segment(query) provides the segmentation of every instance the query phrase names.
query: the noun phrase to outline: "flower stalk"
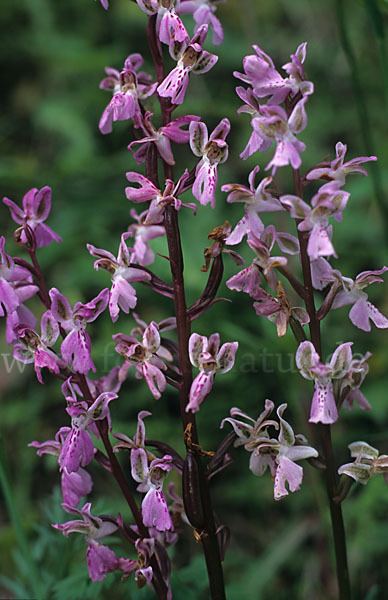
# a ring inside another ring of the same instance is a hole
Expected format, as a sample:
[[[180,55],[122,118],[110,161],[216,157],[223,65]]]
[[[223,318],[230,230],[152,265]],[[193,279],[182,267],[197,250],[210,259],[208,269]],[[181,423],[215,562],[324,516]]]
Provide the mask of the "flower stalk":
[[[351,594],[349,573],[347,557],[346,538],[341,505],[336,499],[338,483],[331,433],[331,424],[317,423],[322,449],[322,456],[326,465],[324,472],[325,483],[329,504],[335,552],[339,600],[350,600]],[[309,325],[311,340],[317,353],[322,357],[320,322],[317,316],[314,299],[314,290],[312,282],[310,259],[307,251],[308,235],[298,230],[298,235],[300,246],[300,253],[305,292],[305,305],[310,318]],[[303,199],[303,187],[299,170],[294,169],[293,174],[295,194]]]

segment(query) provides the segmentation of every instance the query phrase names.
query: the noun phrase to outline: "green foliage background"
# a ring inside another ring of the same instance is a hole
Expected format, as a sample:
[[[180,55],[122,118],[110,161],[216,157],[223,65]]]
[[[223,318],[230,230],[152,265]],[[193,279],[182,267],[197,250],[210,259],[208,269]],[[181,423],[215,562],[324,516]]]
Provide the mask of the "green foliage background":
[[[108,13],[93,1],[3,0],[0,15],[0,56],[2,83],[0,120],[1,142],[0,193],[18,202],[29,188],[50,185],[53,189],[53,207],[49,223],[65,240],[39,251],[49,287],[56,286],[72,301],[88,301],[109,283],[102,272],[96,273],[85,242],[116,252],[120,235],[131,221],[124,192],[126,171],[138,169],[126,146],[132,138],[127,123],[116,123],[112,135],[101,136],[97,123],[109,97],[97,88],[106,64],[119,69],[128,53],[142,52],[146,71],[153,72],[144,37],[146,17],[130,0],[112,0]],[[346,187],[352,194],[341,225],[335,225],[334,242],[340,258],[334,263],[350,278],[365,269],[376,269],[387,263],[387,104],[388,76],[385,35],[388,3],[365,0],[279,0],[229,0],[217,10],[226,32],[218,63],[208,76],[191,78],[187,100],[175,115],[198,114],[212,129],[224,115],[231,119],[230,158],[220,169],[220,183],[246,182],[249,171],[258,163],[263,170],[274,150],[243,162],[238,157],[250,134],[249,118],[235,114],[239,105],[232,70],[242,70],[242,60],[254,42],[271,55],[279,68],[302,41],[308,41],[307,74],[316,86],[308,104],[309,126],[301,137],[308,146],[304,156],[304,170],[333,153],[337,140],[348,144],[349,157],[373,153],[379,156],[378,166],[368,165],[371,178],[352,177]],[[0,597],[66,600],[70,598],[153,598],[149,590],[136,591],[132,581],[121,583],[113,573],[101,584],[90,584],[84,562],[85,545],[81,539],[66,539],[49,526],[67,519],[60,506],[57,465],[53,457],[38,458],[26,443],[50,439],[67,419],[57,382],[45,375],[46,385],[39,386],[30,367],[19,372],[2,337],[0,343],[1,452]],[[237,449],[233,466],[213,482],[212,493],[219,519],[231,528],[231,546],[225,562],[228,599],[302,598],[318,600],[335,596],[329,517],[321,475],[306,464],[302,491],[274,504],[271,477],[253,478],[248,469],[248,455]],[[218,380],[198,415],[201,443],[207,449],[214,449],[224,436],[218,425],[234,405],[254,416],[260,413],[267,396],[277,404],[288,402],[287,419],[313,443],[316,432],[306,424],[312,387],[297,374],[293,361],[296,345],[291,333],[279,341],[272,324],[255,316],[248,296],[231,293],[223,283],[219,294],[233,301],[219,303],[194,323],[194,330],[206,335],[219,330],[222,341],[240,341],[235,370]],[[388,454],[387,331],[374,329],[369,335],[353,327],[343,309],[333,312],[323,324],[324,355],[329,355],[338,343],[354,339],[354,353],[372,352],[369,377],[362,388],[374,410],[344,412],[333,430],[338,465],[348,461],[347,443],[362,438]],[[375,478],[364,488],[354,485],[344,506],[354,598],[371,600],[388,598],[388,575],[384,566],[388,551],[388,489],[382,478]],[[114,429],[133,436],[139,409],[153,411],[147,423],[148,437],[165,439],[182,451],[181,429],[175,391],[169,390],[155,403],[143,382],[130,378],[111,407]],[[216,210],[201,207],[196,218],[184,210],[180,217],[186,264],[185,273],[189,303],[199,297],[208,276],[200,271],[209,230],[227,220],[236,224],[242,207],[225,204],[226,195],[218,191]],[[172,552],[174,600],[208,598],[204,564],[190,531],[186,531]],[[117,363],[111,333],[131,330],[135,321],[123,315],[114,327],[106,314],[93,327],[94,359],[100,374]],[[120,512],[128,520],[127,510],[112,480],[96,466],[90,466],[95,483],[92,499],[96,512]],[[171,303],[138,286],[138,312],[147,322],[171,316]],[[0,206],[1,234],[6,234],[8,253],[19,253],[12,241],[13,224],[5,206]],[[370,298],[388,315],[387,285],[371,287]],[[196,163],[189,150],[179,146],[176,173]],[[283,192],[292,193],[290,173],[282,168],[276,179]],[[157,257],[154,271],[168,280],[167,261]],[[225,259],[225,280],[238,269]],[[112,545],[122,557],[127,551],[117,537]],[[165,241],[156,239],[153,249],[165,255]],[[282,215],[275,218],[280,231],[290,226]],[[29,305],[41,314],[42,308],[32,299]]]

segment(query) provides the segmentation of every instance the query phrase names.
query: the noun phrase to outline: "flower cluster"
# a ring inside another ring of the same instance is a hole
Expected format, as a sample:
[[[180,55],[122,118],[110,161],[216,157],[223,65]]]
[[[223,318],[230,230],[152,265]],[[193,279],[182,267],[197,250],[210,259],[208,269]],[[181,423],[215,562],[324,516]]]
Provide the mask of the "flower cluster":
[[[306,105],[314,90],[304,71],[307,43],[302,43],[279,72],[270,57],[255,44],[253,53],[243,59],[243,71],[233,75],[245,84],[235,90],[244,103],[237,112],[250,114],[252,131],[240,158],[269,150],[275,141],[275,151],[265,169],[271,173],[256,181],[261,168],[256,164],[248,176],[248,185],[229,183],[222,186],[228,204],[242,203],[243,215],[234,227],[227,220],[208,234],[214,244],[205,250],[204,271],[210,271],[202,295],[189,306],[186,304],[182,242],[178,223],[181,207],[191,208],[195,217],[201,206],[215,208],[219,166],[228,159],[229,118],[221,118],[211,133],[200,115],[185,114],[173,119],[174,110],[184,103],[191,75],[210,72],[219,57],[204,49],[209,27],[214,45],[223,42],[222,25],[215,15],[216,3],[224,0],[136,0],[137,7],[148,16],[147,35],[155,68],[155,78],[141,70],[144,58],[136,52],[126,58],[122,70],[106,67],[106,76],[99,86],[113,94],[98,123],[102,134],[111,133],[114,121],[132,121],[135,135],[128,146],[131,158],[145,174],[129,169],[125,196],[132,203],[144,205],[140,214],[130,205],[133,222],[122,228],[117,255],[88,243],[95,269],[109,272],[111,284],[97,293],[91,301],[70,300],[55,287],[46,286],[36,252],[61,238],[45,223],[51,210],[51,188],[32,189],[23,198],[23,208],[8,198],[2,200],[18,226],[14,241],[26,251],[31,262],[11,256],[5,251],[5,237],[0,238],[0,317],[6,316],[6,342],[14,344],[14,358],[24,363],[33,363],[38,381],[42,384],[48,372],[61,381],[67,424],[59,428],[50,440],[30,442],[39,455],[55,455],[61,480],[63,508],[77,519],[52,526],[66,535],[81,532],[87,544],[86,558],[91,581],[103,581],[107,573],[119,571],[123,580],[133,574],[139,588],[147,585],[163,598],[172,600],[169,580],[171,565],[166,549],[179,538],[179,521],[193,528],[196,540],[202,539],[210,575],[212,566],[218,561],[214,572],[221,573],[221,558],[227,545],[221,534],[224,526],[215,523],[208,487],[209,480],[231,463],[228,448],[243,446],[250,454],[249,469],[256,476],[264,475],[268,468],[274,483],[275,501],[301,488],[304,469],[297,462],[303,459],[328,470],[328,491],[333,508],[333,483],[335,478],[329,427],[314,429],[326,436],[323,457],[283,417],[288,404],[282,403],[271,418],[276,405],[269,399],[256,420],[237,407],[220,424],[229,423],[233,428],[216,451],[206,451],[201,447],[194,415],[214,388],[216,375],[228,373],[234,366],[238,341],[221,344],[218,332],[209,337],[193,332],[192,322],[221,299],[216,298],[223,274],[223,254],[228,254],[237,265],[245,264],[239,252],[224,248],[246,243],[251,253],[251,263],[225,281],[229,291],[244,292],[256,315],[274,322],[279,338],[291,330],[297,342],[296,363],[302,378],[315,382],[309,422],[328,426],[336,422],[341,408],[372,408],[360,390],[369,369],[370,352],[361,357],[352,354],[352,341],[340,344],[326,363],[321,355],[320,323],[333,310],[350,305],[350,322],[367,333],[372,321],[378,328],[388,328],[388,319],[369,300],[365,287],[381,281],[388,267],[360,272],[353,280],[328,262],[337,257],[333,225],[340,223],[351,194],[344,190],[347,174],[366,174],[363,164],[377,157],[358,157],[345,162],[347,147],[339,141],[335,158],[310,167],[303,175],[300,171],[305,144],[298,137],[307,127]],[[131,373],[144,382],[156,401],[173,389],[179,394],[179,408],[184,431],[184,457],[165,441],[147,439],[144,420],[153,413],[140,409],[134,438],[113,429],[109,403],[131,387]],[[127,316],[138,304],[145,313],[136,286],[140,282],[174,303],[175,314],[158,323],[149,315],[146,322],[134,312],[128,318],[136,321],[136,327],[127,326],[122,314],[120,330],[112,335],[120,363],[102,377],[89,379],[91,371],[96,372],[90,327],[108,309],[106,316],[114,325],[123,311]],[[120,515],[92,515],[92,502],[82,500],[93,492],[93,477],[86,468],[97,462],[116,479],[135,520],[129,525]],[[337,472],[364,483],[381,472],[387,481],[388,458],[364,442],[355,442],[349,446],[354,462],[342,465]],[[155,238],[166,237],[172,282],[161,280],[154,272],[155,253],[149,242]],[[115,532],[132,545],[138,558],[121,557],[100,541]],[[293,173],[294,193],[282,193],[275,179],[280,168],[289,166]],[[175,143],[192,150],[191,164],[175,177],[173,168],[178,161]],[[36,295],[45,308],[37,331],[37,317],[23,304]],[[182,475],[182,499],[169,482],[167,497],[162,488],[170,473]],[[130,474],[136,485],[129,484],[116,453],[129,453]],[[280,229],[291,217],[294,234],[276,229],[271,213],[280,213]],[[176,64],[168,74],[163,63],[163,44]],[[180,15],[193,15],[193,34],[188,33]],[[315,307],[314,289],[322,293],[323,301],[318,311]],[[181,195],[189,190],[197,202],[182,202]],[[223,597],[222,582],[212,582],[217,590],[214,597]],[[134,497],[134,489],[141,494],[141,510]],[[160,116],[152,103],[160,102]],[[110,435],[119,441],[112,448]],[[173,330],[170,340],[163,333]],[[109,0],[100,0],[105,10]],[[126,244],[133,237],[133,247]]]

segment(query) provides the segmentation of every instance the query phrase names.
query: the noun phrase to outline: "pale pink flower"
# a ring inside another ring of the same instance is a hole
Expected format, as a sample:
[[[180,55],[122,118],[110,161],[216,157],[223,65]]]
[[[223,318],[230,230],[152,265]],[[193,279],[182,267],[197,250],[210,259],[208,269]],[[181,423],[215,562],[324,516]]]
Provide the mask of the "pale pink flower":
[[[340,380],[345,377],[351,364],[352,356],[351,348],[352,342],[343,343],[335,350],[329,363],[325,364],[322,363],[319,356],[311,342],[305,341],[299,345],[296,355],[296,364],[302,376],[307,379],[314,381],[315,390],[312,402],[309,422],[318,423],[331,424],[337,421],[338,417],[338,412],[334,395],[333,380],[339,379]]]
[[[201,371],[195,378],[191,385],[189,402],[186,407],[186,412],[197,412],[203,400],[211,391],[216,373],[225,373],[229,371],[233,368],[236,353],[238,346],[238,342],[224,343],[220,349],[220,337],[218,333],[213,334],[208,338],[194,333],[190,336],[189,343],[189,354],[191,363]]]

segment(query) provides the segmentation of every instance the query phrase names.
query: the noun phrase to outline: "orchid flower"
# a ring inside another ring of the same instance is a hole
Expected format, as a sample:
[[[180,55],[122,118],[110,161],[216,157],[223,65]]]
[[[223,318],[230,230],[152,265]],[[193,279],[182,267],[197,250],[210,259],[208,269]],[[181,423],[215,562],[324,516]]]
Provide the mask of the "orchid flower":
[[[198,368],[200,372],[195,378],[191,385],[189,401],[186,407],[186,412],[197,412],[203,400],[211,391],[216,373],[225,373],[231,370],[234,364],[235,356],[238,346],[238,342],[233,342],[225,343],[220,348],[220,337],[218,333],[213,334],[208,338],[194,333],[190,336],[189,343],[189,355],[192,365]]]
[[[139,537],[134,544],[138,554],[138,559],[118,558],[118,568],[122,573],[122,580],[126,579],[134,573],[137,586],[139,590],[147,584],[151,585],[153,574],[152,566],[149,565],[150,558],[155,554],[155,542],[154,538],[143,538]]]
[[[348,408],[349,410],[353,410],[356,401],[360,409],[365,410],[371,409],[371,406],[359,388],[362,384],[369,370],[369,367],[366,361],[370,358],[371,353],[367,352],[364,356],[359,359],[352,359],[347,372],[341,384],[341,396],[343,399],[343,404],[344,408]]]
[[[319,456],[317,450],[307,445],[304,436],[295,436],[292,428],[287,421],[284,420],[282,416],[287,406],[286,402],[278,407],[277,412],[280,424],[278,439],[261,440],[259,439],[248,444],[253,452],[250,464],[250,468],[255,475],[262,475],[268,467],[274,480],[274,496],[275,500],[279,500],[289,493],[285,484],[288,483],[289,491],[294,492],[299,489],[303,478],[303,468],[295,463],[295,461]],[[295,443],[298,438],[304,445],[296,445]]]
[[[68,472],[65,466],[62,471],[61,478],[61,485],[63,500],[66,504],[75,507],[79,502],[81,498],[87,495],[91,492],[93,486],[93,482],[89,473],[81,467],[76,471]],[[55,436],[55,440],[49,440],[41,443],[34,441],[27,445],[31,447],[37,448],[37,453],[40,457],[44,454],[50,454],[58,457],[61,453],[64,442],[72,428],[62,426]]]
[[[139,184],[140,188],[130,187],[126,187],[125,192],[128,199],[134,202],[142,202],[151,201],[147,213],[144,218],[143,223],[146,225],[160,224],[162,222],[165,208],[169,204],[173,205],[176,210],[180,210],[181,206],[188,207],[196,210],[195,204],[191,203],[183,204],[175,195],[183,183],[188,179],[189,175],[188,171],[186,170],[175,185],[171,179],[166,179],[165,184],[165,189],[163,193],[148,179],[142,175],[135,172],[126,172],[127,181]]]
[[[22,325],[17,325],[15,329],[16,334],[21,343],[14,346],[14,356],[16,360],[26,364],[34,362],[35,371],[39,382],[43,384],[41,369],[45,367],[58,375],[60,371],[60,367],[66,367],[64,361],[49,348],[54,345],[59,335],[59,326],[51,311],[47,310],[43,315],[41,319],[41,335],[39,336],[34,330]]]
[[[249,175],[249,188],[239,184],[229,184],[221,186],[221,190],[225,192],[230,192],[227,198],[227,203],[240,202],[244,203],[245,214],[228,237],[226,241],[227,245],[234,245],[240,243],[244,236],[252,233],[258,238],[264,229],[264,225],[259,216],[261,212],[283,211],[284,208],[278,199],[274,197],[266,190],[272,181],[272,177],[264,177],[255,190],[255,178],[260,167],[256,166]]]
[[[369,480],[376,475],[383,474],[384,480],[388,484],[388,455],[379,455],[379,451],[365,442],[361,441],[357,441],[348,445],[352,457],[356,459],[353,463],[348,463],[343,465],[338,469],[338,473],[347,475],[351,477],[361,484],[366,485]]]
[[[136,376],[140,378],[144,377],[149,388],[155,399],[159,399],[166,386],[166,378],[162,371],[168,369],[162,359],[171,361],[173,357],[169,351],[161,345],[161,343],[158,325],[153,321],[145,328],[142,338],[142,344],[134,335],[116,334],[111,337],[117,342],[116,351],[123,356],[126,360],[121,368],[119,376],[121,380],[125,379],[128,370],[132,364],[136,366]]]
[[[94,446],[93,441],[89,432],[90,430],[96,437],[100,437],[95,421],[100,420],[107,419],[109,430],[111,426],[110,414],[108,405],[111,400],[118,398],[117,394],[110,392],[105,392],[99,395],[90,406],[84,401],[78,401],[71,383],[71,377],[62,385],[62,391],[68,403],[66,411],[71,418],[71,429],[64,440],[58,460],[61,466],[60,470],[66,469],[68,473],[76,472],[81,467],[85,467],[90,463],[94,456]]]
[[[20,303],[16,309],[13,312],[7,313],[6,322],[6,341],[9,345],[14,343],[18,338],[16,333],[16,329],[19,324],[30,329],[36,329],[37,320],[32,311],[23,304],[27,300],[36,294],[39,290],[38,286],[32,284],[32,277],[28,276],[25,280],[17,281],[11,286],[16,294]],[[0,298],[0,312],[1,310],[1,296]]]
[[[136,488],[139,492],[146,493],[142,503],[142,513],[144,525],[148,527],[154,527],[159,531],[165,531],[173,529],[172,523],[163,489],[163,480],[171,469],[172,457],[166,454],[163,458],[157,458],[145,448],[146,435],[144,422],[144,418],[152,415],[147,411],[141,411],[138,415],[138,422],[135,436],[131,439],[122,433],[116,433],[112,435],[120,441],[114,448],[115,452],[124,449],[130,450],[131,473],[134,480],[141,485]]]
[[[305,104],[307,100],[307,95],[297,102],[290,115],[288,117],[283,107],[272,105],[260,105],[260,110],[258,115],[252,121],[252,125],[259,138],[261,139],[261,143],[258,149],[262,152],[270,148],[273,141],[276,140],[276,150],[274,156],[267,166],[267,170],[272,168],[272,175],[274,175],[278,167],[284,166],[290,164],[293,169],[298,169],[301,164],[300,153],[304,151],[306,147],[305,144],[297,139],[295,134],[301,133],[307,127],[307,116],[305,110]]]
[[[287,265],[287,258],[283,256],[271,256],[271,251],[276,241],[281,250],[290,254],[296,254],[299,250],[299,244],[297,239],[290,234],[276,231],[274,226],[270,225],[263,230],[258,239],[251,231],[248,235],[248,244],[254,251],[256,256],[253,260],[251,265],[230,278],[226,283],[228,288],[237,291],[243,291],[256,299],[255,292],[260,288],[261,278],[261,273],[270,287],[275,291],[277,286],[278,280],[273,268],[279,266],[283,267]]]
[[[139,104],[139,100],[151,96],[155,91],[157,84],[152,82],[152,78],[147,74],[143,72],[136,73],[144,61],[140,54],[136,53],[128,56],[124,64],[124,68],[121,72],[109,67],[105,68],[107,77],[102,80],[100,84],[100,88],[112,91],[113,95],[112,99],[102,114],[99,125],[101,133],[106,134],[112,132],[112,122],[132,119],[136,128],[140,127],[142,120],[141,110]]]
[[[164,97],[170,97],[173,104],[182,104],[184,100],[185,95],[189,81],[189,75],[192,71],[195,74],[202,74],[209,71],[217,62],[218,57],[202,49],[208,30],[208,25],[201,25],[191,40],[188,37],[180,43],[172,39],[169,46],[170,56],[177,61],[177,65],[166,77],[162,82],[157,89],[159,96]]]
[[[128,314],[130,309],[135,308],[137,302],[136,291],[130,283],[151,280],[151,275],[141,269],[130,267],[131,260],[134,250],[133,248],[128,248],[125,241],[131,235],[130,231],[122,234],[117,259],[109,251],[97,248],[91,244],[87,244],[87,248],[91,255],[98,258],[94,265],[95,270],[102,269],[108,271],[112,276],[112,286],[109,293],[109,311],[113,322],[117,321],[120,308],[124,312]]]
[[[156,24],[156,30],[159,38],[162,43],[168,44],[175,41],[182,42],[188,37],[186,30],[181,20],[176,11],[179,6],[180,0],[136,0],[138,5],[148,16],[157,15]]]
[[[92,581],[102,581],[109,572],[115,571],[118,566],[118,559],[114,552],[106,546],[100,543],[100,539],[110,535],[119,528],[117,525],[110,521],[105,521],[91,514],[91,503],[86,503],[81,509],[65,504],[62,505],[66,511],[80,516],[83,520],[74,520],[66,522],[62,524],[53,524],[52,526],[60,531],[65,535],[75,532],[84,534],[87,545],[87,550],[86,555],[89,574]]]
[[[204,122],[191,122],[189,127],[190,135],[190,146],[193,153],[201,159],[197,165],[195,179],[192,190],[194,197],[203,205],[210,203],[213,209],[215,206],[215,195],[218,179],[217,169],[218,165],[224,163],[228,157],[228,146],[225,139],[230,130],[230,123],[228,119],[224,118],[220,122],[209,137],[207,128]]]
[[[200,117],[193,115],[187,115],[176,119],[156,130],[150,120],[152,113],[147,111],[140,125],[147,137],[133,141],[129,144],[128,149],[134,152],[134,158],[138,164],[142,164],[146,160],[148,149],[151,144],[155,144],[159,154],[164,161],[170,165],[174,165],[175,162],[171,147],[171,141],[182,144],[189,142],[189,131],[181,129],[185,126],[188,125],[193,121],[199,121]],[[135,145],[142,146],[135,152],[132,150]]]
[[[254,297],[256,301],[253,305],[257,315],[264,316],[276,324],[278,337],[283,337],[287,331],[290,319],[292,318],[299,322],[302,326],[306,325],[310,320],[307,311],[302,307],[291,307],[289,300],[284,291],[282,284],[278,281],[277,290],[277,296],[273,297],[260,287],[256,289]]]
[[[269,96],[268,105],[277,105],[282,103],[290,95],[293,99],[299,91],[304,97],[313,93],[313,83],[304,80],[303,64],[305,60],[307,43],[302,43],[297,49],[295,54],[291,55],[291,61],[282,67],[290,77],[284,79],[277,71],[271,58],[262,50],[256,45],[252,46],[256,54],[246,56],[243,61],[243,65],[245,73],[243,74],[236,71],[233,73],[235,77],[252,86],[254,95],[258,98],[263,98]]]
[[[23,210],[11,200],[7,198],[3,198],[3,203],[9,208],[13,220],[17,223],[23,226],[27,226],[34,232],[37,248],[49,245],[54,239],[57,243],[62,241],[61,237],[57,234],[48,226],[43,222],[48,218],[51,208],[51,187],[45,186],[40,190],[33,188],[26,193],[23,199]],[[21,236],[22,243],[27,243],[28,239],[23,229]]]
[[[155,238],[160,237],[165,235],[165,229],[163,225],[146,225],[144,222],[149,211],[143,211],[139,216],[135,209],[131,209],[130,212],[131,217],[137,221],[137,223],[132,223],[128,228],[129,237],[134,237],[134,241],[133,250],[131,256],[131,262],[137,263],[142,266],[148,266],[154,262],[155,255],[149,245],[149,241]]]
[[[107,307],[109,296],[109,290],[106,288],[99,293],[93,300],[86,304],[77,302],[72,309],[66,297],[55,288],[52,288],[49,293],[52,304],[51,311],[54,317],[68,334],[61,344],[61,352],[63,358],[69,366],[73,366],[73,368],[76,372],[87,375],[91,368],[95,372],[95,367],[91,357],[91,341],[89,336],[86,331],[86,327],[87,323],[93,322]]]
[[[311,207],[298,196],[286,195],[280,198],[281,203],[289,210],[292,217],[301,220],[297,227],[301,231],[311,231],[308,242],[307,251],[309,256],[312,260],[316,260],[322,256],[336,256],[335,250],[331,241],[331,230],[328,220],[331,215],[338,221],[342,221],[342,212],[346,207],[350,194],[339,189],[338,182],[331,182],[322,186],[317,193],[311,200]]]
[[[274,497],[276,501],[289,494],[285,484],[288,483],[291,493],[299,489],[303,478],[303,468],[296,464],[295,461],[318,456],[318,452],[313,448],[306,445],[307,441],[302,435],[295,435],[290,425],[283,418],[283,414],[288,405],[285,403],[279,406],[277,412],[279,423],[267,418],[275,407],[272,401],[266,399],[265,408],[256,421],[235,407],[230,411],[231,417],[222,420],[221,427],[227,422],[231,424],[237,436],[235,447],[243,445],[246,450],[252,453],[250,460],[250,469],[254,475],[260,476],[264,474],[268,466],[274,481]],[[268,431],[269,426],[279,429],[278,439],[270,438]],[[245,423],[241,418],[245,419],[251,423]],[[299,444],[295,445],[297,440]]]
[[[362,157],[358,157],[344,163],[345,154],[347,150],[347,146],[341,142],[336,143],[336,158],[332,161],[328,167],[318,167],[311,170],[307,173],[306,178],[308,180],[316,180],[320,179],[329,180],[335,180],[339,186],[345,185],[346,175],[354,173],[359,173],[365,176],[367,175],[366,170],[360,166],[363,163],[377,160],[377,156]]]
[[[380,283],[384,280],[379,276],[388,270],[387,266],[383,266],[380,270],[370,271],[364,271],[358,274],[355,280],[344,276],[337,270],[332,271],[332,278],[339,280],[344,289],[337,293],[332,306],[333,309],[352,304],[353,305],[349,313],[349,317],[352,323],[358,328],[368,332],[371,330],[370,320],[379,328],[388,328],[388,319],[368,300],[368,296],[364,289],[373,283]]]
[[[244,160],[262,148],[263,141],[255,126],[256,119],[260,117],[260,105],[252,90],[250,88],[246,89],[240,85],[236,89],[237,94],[245,104],[240,107],[237,112],[238,114],[245,113],[249,114],[251,118],[252,133],[244,150],[240,153],[240,157]]]
[[[265,407],[256,420],[249,416],[238,408],[235,407],[230,410],[230,417],[225,418],[221,423],[220,428],[222,429],[225,423],[227,422],[231,424],[237,437],[234,443],[234,448],[243,445],[248,450],[251,446],[249,444],[259,438],[265,438],[270,439],[267,430],[270,425],[278,429],[278,424],[276,421],[268,419],[269,416],[274,408],[274,404],[271,400],[267,399],[265,401]],[[244,418],[248,423],[240,419]]]
[[[38,291],[38,287],[32,284],[32,277],[28,270],[15,264],[13,258],[5,252],[5,239],[2,235],[0,238],[0,317],[4,316],[6,311],[9,316],[20,308],[22,302],[32,296]],[[7,336],[10,340],[8,343],[12,343],[16,337],[10,330]],[[10,327],[19,323],[14,321],[10,323]]]
[[[344,378],[349,370],[351,364],[352,356],[351,348],[352,342],[343,343],[335,350],[329,363],[323,364],[312,343],[308,341],[304,341],[299,346],[296,355],[296,364],[302,376],[307,379],[314,381],[315,390],[312,402],[309,422],[316,423],[320,422],[326,424],[331,424],[337,421],[338,417],[338,412],[333,391],[333,380],[340,380]]]
[[[223,31],[221,23],[215,15],[216,8],[214,4],[224,2],[226,0],[183,0],[180,4],[177,9],[180,14],[193,14],[196,25],[195,26],[195,33],[197,32],[200,26],[206,24],[213,29],[213,33],[212,40],[214,45],[220,45],[223,40]]]
[[[173,530],[173,525],[163,490],[163,481],[171,469],[172,457],[167,454],[161,458],[154,458],[148,465],[148,457],[146,452],[142,447],[131,451],[130,459],[131,461],[131,473],[134,480],[139,483],[137,490],[146,494],[142,502],[142,514],[143,522],[146,527],[154,527],[159,531]]]

